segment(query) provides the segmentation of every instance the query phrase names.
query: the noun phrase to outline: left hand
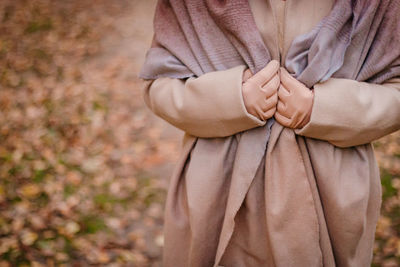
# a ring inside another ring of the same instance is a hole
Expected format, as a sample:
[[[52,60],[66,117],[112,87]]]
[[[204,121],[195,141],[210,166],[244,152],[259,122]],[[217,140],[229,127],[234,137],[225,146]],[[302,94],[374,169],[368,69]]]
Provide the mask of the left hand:
[[[308,88],[303,84],[289,74],[284,68],[280,68],[280,77],[281,83],[278,92],[278,99],[277,110],[274,116],[277,121],[282,125],[289,128],[296,129],[302,128],[304,126],[309,122],[311,115],[314,95],[313,91]]]
[[[276,111],[276,108],[278,100],[278,89],[280,84],[279,69],[279,62],[275,60],[272,60],[262,69],[253,76],[250,70],[244,71],[243,75],[242,92],[244,104],[247,112],[260,119],[261,120],[265,121],[272,117]]]

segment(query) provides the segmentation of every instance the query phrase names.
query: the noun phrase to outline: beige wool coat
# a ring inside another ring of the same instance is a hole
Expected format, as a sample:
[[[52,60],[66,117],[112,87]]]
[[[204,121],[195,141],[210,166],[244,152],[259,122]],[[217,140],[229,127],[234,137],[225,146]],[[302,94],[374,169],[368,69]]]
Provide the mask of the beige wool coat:
[[[380,85],[346,79],[332,78],[325,82],[314,85],[314,100],[311,118],[308,124],[301,129],[293,130],[284,127],[277,123],[273,125],[269,142],[262,165],[254,165],[251,155],[241,154],[240,139],[243,131],[261,126],[266,123],[246,112],[241,92],[242,76],[245,66],[238,66],[228,70],[211,72],[196,78],[190,78],[185,81],[171,78],[161,78],[146,83],[143,91],[146,104],[154,113],[184,131],[183,150],[170,183],[165,212],[165,236],[164,267],[202,266],[370,266],[375,228],[379,214],[381,199],[379,172],[371,142],[400,128],[400,77],[387,81]],[[250,5],[256,24],[273,59],[278,59],[283,67],[288,49],[294,37],[309,31],[330,11],[334,0],[249,0]],[[257,169],[255,178],[246,175],[252,167]],[[240,168],[236,168],[234,163],[239,161],[247,163]],[[254,151],[261,149],[255,143]]]

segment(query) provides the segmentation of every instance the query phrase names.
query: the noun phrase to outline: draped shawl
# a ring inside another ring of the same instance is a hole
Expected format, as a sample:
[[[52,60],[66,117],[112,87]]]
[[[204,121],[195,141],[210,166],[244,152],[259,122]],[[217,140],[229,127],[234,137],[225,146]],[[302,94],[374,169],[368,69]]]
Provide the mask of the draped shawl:
[[[325,209],[322,217],[315,210],[321,206],[329,207],[331,200],[322,194],[329,195],[330,188],[326,189],[317,178],[313,182],[308,178],[301,166],[305,164],[297,148],[293,148],[294,153],[274,151],[281,138],[288,148],[302,146],[293,131],[277,125],[275,134],[271,137],[271,129],[275,122],[271,118],[266,125],[240,133],[240,138],[234,150],[232,164],[221,179],[230,179],[229,191],[223,216],[214,264],[218,264],[233,232],[235,216],[259,167],[269,151],[265,168],[267,216],[270,222],[267,226],[271,234],[271,242],[283,242],[286,246],[285,253],[275,250],[275,261],[278,266],[292,266],[284,259],[285,255],[292,259],[301,258],[299,266],[315,266],[315,261],[312,255],[307,258],[305,250],[313,251],[313,246],[318,247],[320,242],[318,232],[322,231],[321,220],[326,220],[329,229],[334,214]],[[225,1],[221,0],[159,0],[154,21],[154,37],[152,46],[147,53],[140,77],[146,79],[156,79],[160,77],[182,78],[197,77],[209,72],[228,69],[240,65],[247,65],[254,74],[264,67],[271,60],[270,55],[255,24],[248,1],[244,0]],[[293,76],[310,88],[315,84],[326,80],[331,77],[352,79],[374,83],[381,83],[400,74],[400,0],[337,0],[329,14],[308,33],[295,38],[288,51],[284,66]],[[365,229],[369,227],[369,239],[377,218],[372,218],[371,226],[359,225],[356,221],[370,212],[370,207],[359,214],[354,214],[357,227],[348,231],[361,232],[347,237],[352,242],[351,253],[355,255],[362,241]],[[279,185],[279,173],[285,174],[286,168],[300,176],[290,181],[286,181],[299,191],[284,199],[282,192],[286,190]],[[369,194],[380,195],[367,186],[358,200],[370,206]],[[324,171],[322,166],[318,165],[318,159],[311,158],[314,172],[330,178],[329,170]],[[306,140],[305,144],[312,146],[311,150],[323,157],[327,150],[321,145],[312,145]],[[299,205],[298,212],[280,210],[280,201],[286,201],[285,205]],[[304,232],[301,244],[289,239],[296,231]],[[282,165],[280,171],[273,167],[293,155],[297,155],[291,158],[290,167]],[[353,216],[348,208],[349,203],[344,210],[334,210],[338,216]],[[356,177],[348,184],[352,186],[362,185],[362,178]],[[206,145],[214,140],[198,138],[197,145]],[[226,149],[227,141],[215,146],[215,151]],[[342,259],[336,255],[336,260],[339,265]],[[373,207],[379,214],[379,204]],[[306,222],[302,221],[303,216],[310,219]],[[169,196],[171,202],[175,201],[173,196]],[[192,232],[196,230],[196,226],[192,226]],[[312,233],[309,229],[314,229],[316,233]],[[183,160],[180,167],[186,164]]]

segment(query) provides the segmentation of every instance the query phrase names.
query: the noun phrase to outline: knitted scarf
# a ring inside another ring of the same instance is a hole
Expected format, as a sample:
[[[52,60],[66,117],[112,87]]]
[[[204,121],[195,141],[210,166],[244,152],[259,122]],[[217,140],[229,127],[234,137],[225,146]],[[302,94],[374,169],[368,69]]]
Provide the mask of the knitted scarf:
[[[147,54],[140,76],[145,79],[155,79],[162,77],[181,78],[198,77],[205,73],[227,69],[240,65],[247,65],[253,73],[259,72],[271,59],[270,54],[264,43],[253,18],[248,1],[244,0],[232,0],[228,1],[218,0],[160,0],[156,10],[154,22],[154,37],[152,45]],[[400,74],[400,0],[337,0],[329,14],[308,33],[295,38],[288,51],[284,66],[293,76],[310,88],[315,84],[326,80],[331,77],[344,78],[375,83],[381,83]],[[228,202],[220,237],[215,264],[217,265],[227,245],[233,230],[235,216],[264,157],[274,120],[270,119],[266,125],[246,131],[241,135],[232,167],[232,179],[229,196],[234,196]],[[315,223],[313,207],[308,202],[297,204],[305,210],[299,216],[312,218]],[[272,222],[274,215],[270,212],[279,200],[271,201],[272,197],[280,198],[274,194],[267,199],[267,214]],[[303,235],[305,244],[316,244],[312,234]],[[279,228],[281,236],[290,237],[290,226]],[[298,145],[294,134],[284,140],[291,146]],[[291,183],[308,183],[307,177],[299,176]],[[287,246],[288,255],[299,253],[297,245],[291,250]],[[280,177],[271,176],[269,185]],[[290,220],[300,220],[295,213]],[[300,160],[289,164],[302,164]],[[199,138],[202,144],[209,141]],[[268,190],[273,190],[273,186],[266,186]],[[278,141],[272,139],[271,146]],[[303,194],[309,194],[306,189]]]
[[[159,77],[185,78],[201,75],[208,72],[227,69],[244,63],[255,73],[264,67],[271,59],[253,18],[248,2],[244,0],[223,1],[219,0],[160,0],[155,13],[153,43],[147,54],[140,76],[145,79],[155,79]],[[289,49],[284,66],[299,80],[309,87],[318,82],[324,81],[331,77],[346,78],[375,83],[380,83],[400,74],[400,24],[399,20],[400,2],[395,0],[337,0],[330,13],[309,33],[296,38]]]

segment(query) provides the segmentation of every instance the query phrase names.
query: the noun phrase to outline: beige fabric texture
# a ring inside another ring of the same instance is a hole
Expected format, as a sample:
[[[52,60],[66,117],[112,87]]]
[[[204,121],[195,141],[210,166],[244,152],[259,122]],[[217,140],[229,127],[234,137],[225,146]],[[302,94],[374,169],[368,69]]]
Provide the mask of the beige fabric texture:
[[[400,128],[400,90],[394,86],[396,81],[399,87],[398,79],[392,79],[382,85],[372,84],[345,79],[341,79],[335,78],[314,86],[315,97],[310,122],[301,129],[294,131],[298,134],[309,137],[326,140],[335,145],[341,147],[345,147],[354,146],[371,142]]]
[[[245,130],[264,125],[265,121],[260,120],[247,112],[243,101],[241,88],[242,84],[242,76],[245,66],[239,66],[228,70],[216,72],[210,72],[198,78],[190,78],[185,82],[181,80],[166,77],[155,80],[150,87],[150,83],[145,87],[144,98],[147,105],[152,109],[154,113],[178,128],[182,129],[189,134],[200,137],[218,137],[229,136]]]
[[[241,79],[244,65],[224,71],[208,73],[196,79],[181,80],[166,78],[161,78],[145,86],[144,93],[146,104],[158,115],[186,132],[183,144],[183,151],[170,182],[165,213],[165,228],[164,267],[241,266],[370,266],[375,228],[379,213],[381,194],[379,172],[370,141],[400,128],[399,81],[394,79],[382,86],[342,79],[331,79],[314,87],[315,98],[310,121],[305,127],[294,132],[277,123],[273,125],[270,139],[264,160],[251,184],[247,184],[246,169],[235,168],[234,163],[239,160],[251,163],[252,157],[241,152],[238,140],[243,137],[240,132],[265,124],[245,111],[241,93]],[[249,0],[256,23],[273,58],[283,62],[290,43],[297,35],[307,32],[329,12],[333,1],[305,0],[291,1],[271,0]],[[231,183],[234,178],[242,181],[241,188],[231,188],[239,182]],[[197,137],[225,137],[210,139]]]

